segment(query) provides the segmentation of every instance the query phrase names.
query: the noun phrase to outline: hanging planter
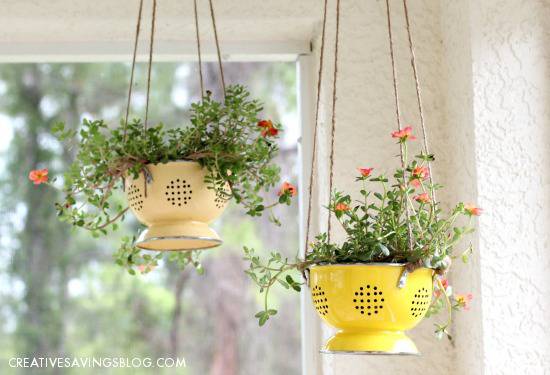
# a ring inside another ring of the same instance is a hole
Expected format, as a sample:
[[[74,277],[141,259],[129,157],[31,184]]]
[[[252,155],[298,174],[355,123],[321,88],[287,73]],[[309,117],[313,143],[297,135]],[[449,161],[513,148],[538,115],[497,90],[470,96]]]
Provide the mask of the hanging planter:
[[[84,120],[78,130],[66,129],[63,123],[56,125],[53,130],[60,140],[77,144],[77,153],[73,164],[63,176],[63,192],[66,199],[56,204],[59,219],[90,231],[95,238],[116,230],[129,211],[146,227],[137,238],[125,237],[115,256],[117,263],[134,273],[136,266],[148,273],[164,255],[144,252],[140,250],[171,251],[208,249],[219,245],[222,241],[209,224],[221,215],[229,202],[233,201],[243,207],[248,215],[257,217],[279,204],[290,204],[297,190],[287,181],[274,197],[274,202],[265,203],[264,198],[280,181],[279,167],[272,162],[278,153],[277,139],[282,129],[281,125],[259,117],[263,108],[259,101],[252,98],[243,85],[225,85],[223,70],[212,1],[208,1],[216,42],[222,99],[218,101],[203,86],[198,20],[195,1],[195,22],[197,38],[201,100],[191,105],[189,125],[166,129],[163,124],[149,126],[148,121],[156,10],[156,0],[153,0],[145,111],[144,121],[129,118],[137,50],[144,0],[140,0],[139,8],[126,112],[120,127],[110,127],[102,120]],[[183,266],[190,263],[199,268],[195,252],[184,251],[168,257]],[[44,171],[33,171],[29,177],[36,183],[47,182],[47,174],[38,181],[35,177],[44,175]],[[127,205],[122,204],[117,191],[125,193]],[[269,218],[276,222],[276,218],[271,214]]]
[[[214,230],[207,225],[220,216],[227,205],[230,189],[227,182],[223,189],[223,194],[214,189],[210,189],[205,182],[207,174],[198,162],[186,161],[174,161],[163,164],[149,164],[145,166],[148,174],[140,174],[137,179],[130,177],[126,178],[126,194],[131,210],[138,220],[149,228],[142,231],[136,242],[137,247],[149,250],[183,250],[204,249],[217,246],[222,242]]]
[[[426,316],[434,315],[447,306],[449,313],[447,322],[437,325],[436,334],[439,338],[447,334],[451,316],[450,311],[468,308],[470,295],[454,294],[445,276],[455,258],[466,260],[471,251],[470,247],[456,255],[455,248],[466,235],[474,232],[470,221],[481,214],[481,209],[469,204],[459,203],[447,214],[433,198],[433,192],[440,187],[432,182],[426,164],[434,157],[421,154],[412,163],[405,159],[405,168],[395,170],[392,181],[384,174],[374,176],[372,168],[360,168],[356,181],[360,186],[352,197],[351,193],[336,191],[332,194],[328,210],[346,234],[342,243],[332,240],[330,231],[319,234],[309,245],[305,257],[293,261],[286,259],[279,253],[272,253],[268,259],[262,259],[253,249],[245,248],[245,258],[251,263],[247,273],[259,287],[264,295],[264,309],[256,315],[261,325],[278,312],[268,306],[268,296],[272,287],[278,285],[298,291],[305,285],[310,289],[313,304],[322,320],[340,331],[326,343],[323,353],[418,354],[415,344],[403,333],[415,326]],[[410,127],[392,135],[404,144],[414,138]],[[299,282],[296,278],[301,272],[305,281]]]
[[[341,352],[360,352],[402,354],[417,354],[418,350],[412,340],[407,337],[404,332],[416,326],[426,314],[431,302],[434,270],[422,267],[408,275],[405,285],[401,288],[397,285],[406,266],[397,264],[371,263],[373,264],[346,264],[315,266],[310,267],[310,287],[313,303],[321,319],[339,331],[327,341],[323,351],[328,353]]]
[[[420,154],[411,162],[404,158],[405,168],[391,173],[393,180],[382,174],[375,176],[372,168],[360,168],[356,181],[360,185],[354,195],[358,199],[352,199],[351,193],[336,191],[332,194],[328,208],[330,216],[334,216],[346,235],[342,243],[331,239],[331,231],[320,233],[309,245],[305,257],[293,261],[286,259],[279,253],[272,253],[268,259],[262,259],[253,249],[245,248],[245,258],[251,263],[247,273],[259,287],[264,295],[264,309],[256,315],[261,325],[278,312],[268,306],[268,296],[272,286],[279,285],[299,292],[304,284],[310,289],[313,304],[322,320],[340,331],[326,342],[323,353],[417,354],[416,345],[403,333],[418,324],[423,317],[435,314],[447,306],[450,315],[445,323],[437,325],[436,334],[439,338],[447,334],[451,316],[450,311],[467,308],[471,297],[467,295],[454,294],[445,276],[455,258],[466,260],[472,250],[471,246],[456,255],[455,248],[466,235],[474,231],[470,220],[481,214],[481,209],[469,204],[459,203],[447,214],[433,198],[434,192],[441,187],[431,181],[427,164],[434,156]],[[392,134],[403,145],[415,138],[410,127]],[[301,272],[305,281],[299,282],[296,278]]]
[[[268,259],[261,259],[253,249],[245,248],[245,258],[251,263],[247,273],[258,286],[264,297],[263,310],[256,314],[261,326],[278,312],[268,306],[268,295],[274,284],[298,291],[305,285],[310,289],[313,304],[322,320],[339,330],[326,344],[322,352],[329,353],[381,354],[419,354],[416,345],[404,334],[427,316],[435,314],[447,306],[448,318],[445,323],[436,325],[436,335],[440,338],[448,334],[452,310],[467,309],[472,295],[454,294],[445,276],[455,258],[460,257],[465,261],[472,250],[471,246],[456,255],[455,249],[464,236],[473,232],[471,220],[481,214],[481,209],[471,204],[458,203],[450,212],[444,212],[436,200],[436,192],[442,186],[434,183],[431,172],[431,164],[435,159],[428,149],[415,60],[405,0],[404,5],[423,137],[422,151],[409,161],[410,143],[416,140],[412,127],[401,127],[398,88],[392,41],[389,0],[386,0],[397,126],[391,137],[396,140],[400,150],[400,167],[390,173],[373,174],[374,167],[359,168],[356,181],[360,186],[353,192],[333,191],[334,151],[336,112],[340,1],[336,0],[336,33],[335,42],[331,140],[329,159],[329,198],[327,229],[309,243],[312,193],[316,163],[317,125],[314,131],[312,164],[310,178],[304,255],[291,262],[275,251]],[[325,2],[318,82],[321,87],[327,7]],[[345,234],[343,241],[335,241],[331,237],[334,216]],[[318,89],[316,116],[318,121],[320,95]],[[304,282],[296,281],[296,276],[302,273]]]

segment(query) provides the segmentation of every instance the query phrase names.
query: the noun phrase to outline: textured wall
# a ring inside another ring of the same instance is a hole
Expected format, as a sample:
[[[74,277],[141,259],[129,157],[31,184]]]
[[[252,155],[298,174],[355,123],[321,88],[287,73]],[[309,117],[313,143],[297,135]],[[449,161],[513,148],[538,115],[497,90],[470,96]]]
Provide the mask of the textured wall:
[[[467,268],[458,263],[453,266],[452,278],[457,292],[473,292],[475,300],[470,312],[455,314],[454,346],[432,340],[430,322],[425,322],[412,334],[425,356],[418,358],[383,358],[340,356],[323,356],[323,374],[367,374],[381,372],[393,374],[545,374],[550,372],[550,259],[548,230],[550,223],[550,145],[549,80],[550,58],[550,3],[543,1],[482,1],[439,2],[427,1],[410,1],[415,37],[419,43],[417,50],[433,150],[437,157],[435,175],[448,189],[439,197],[451,204],[458,201],[477,202],[485,209],[473,241],[476,251]],[[354,168],[360,165],[388,168],[396,165],[396,151],[387,136],[394,126],[392,97],[383,1],[369,2],[343,2],[340,78],[338,92],[335,177],[337,189],[353,189]],[[418,126],[414,95],[402,25],[401,1],[392,1],[397,42],[404,121]],[[331,83],[327,81],[323,105],[324,116],[323,133],[326,142],[330,116],[328,89]],[[322,196],[327,196],[327,165],[320,165]],[[328,145],[325,141],[321,155],[325,162]]]
[[[474,111],[477,184],[480,205],[487,211],[479,227],[479,248],[481,264],[481,280],[484,365],[486,374],[548,374],[550,370],[550,174],[550,75],[550,3],[546,1],[507,1],[488,0],[481,2],[471,2],[472,34],[473,107]]]

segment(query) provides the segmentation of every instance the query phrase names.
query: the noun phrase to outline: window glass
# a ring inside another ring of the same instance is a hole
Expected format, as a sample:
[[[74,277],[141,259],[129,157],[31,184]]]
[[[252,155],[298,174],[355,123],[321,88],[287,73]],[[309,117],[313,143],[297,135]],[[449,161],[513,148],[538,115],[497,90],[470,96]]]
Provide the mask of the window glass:
[[[139,225],[129,216],[118,234],[102,239],[92,239],[88,233],[72,229],[56,219],[53,204],[60,197],[54,189],[44,186],[35,187],[26,179],[30,169],[48,166],[51,176],[59,175],[71,161],[76,150],[58,142],[50,133],[51,125],[60,120],[75,128],[83,118],[103,118],[116,127],[125,111],[130,65],[120,63],[95,63],[91,64],[2,64],[0,68],[0,374],[29,373],[24,369],[10,368],[7,360],[12,357],[150,357],[184,357],[188,366],[184,369],[153,371],[168,374],[298,374],[300,370],[299,294],[274,291],[270,300],[280,314],[260,328],[254,315],[263,303],[243,271],[248,266],[242,259],[242,246],[252,246],[259,250],[282,249],[292,258],[298,250],[298,202],[275,210],[283,227],[274,227],[266,216],[252,220],[238,206],[231,206],[214,225],[224,240],[222,247],[204,252],[201,257],[207,274],[200,276],[190,269],[183,272],[171,264],[164,264],[149,274],[133,276],[114,264],[112,256],[121,235],[137,232]],[[296,101],[295,63],[229,63],[224,66],[227,83],[243,83],[265,104],[264,115],[283,124],[285,130],[280,142],[281,153],[276,161],[281,165],[283,179],[296,183],[300,164],[297,159],[297,139],[300,134]],[[150,123],[162,121],[167,126],[186,126],[190,102],[198,100],[199,86],[196,64],[155,63],[151,86]],[[131,115],[143,118],[145,100],[145,64],[138,64]],[[205,67],[205,86],[219,98],[217,63],[206,63]],[[40,374],[98,374],[97,369],[43,369]],[[151,369],[120,369],[116,374],[151,374]],[[275,189],[268,198],[277,199]]]

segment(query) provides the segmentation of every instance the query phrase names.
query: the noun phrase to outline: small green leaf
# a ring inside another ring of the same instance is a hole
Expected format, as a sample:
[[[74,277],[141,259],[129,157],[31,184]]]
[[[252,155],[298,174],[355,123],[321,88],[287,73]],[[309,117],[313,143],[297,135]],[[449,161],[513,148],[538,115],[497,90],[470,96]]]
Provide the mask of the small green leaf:
[[[263,326],[267,321],[269,319],[269,315],[267,314],[263,314],[259,319],[259,326]]]
[[[282,280],[278,279],[277,280],[285,289],[289,289],[289,284],[286,282]]]

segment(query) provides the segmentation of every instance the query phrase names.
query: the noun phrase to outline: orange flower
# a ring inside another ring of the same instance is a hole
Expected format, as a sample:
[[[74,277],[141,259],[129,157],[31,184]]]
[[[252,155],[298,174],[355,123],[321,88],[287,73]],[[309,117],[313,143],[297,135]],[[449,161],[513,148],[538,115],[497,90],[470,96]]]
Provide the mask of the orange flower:
[[[412,172],[411,180],[410,181],[411,185],[412,185],[417,188],[420,187],[421,183],[422,180],[426,180],[430,175],[429,168],[421,166],[417,167],[415,167]]]
[[[401,142],[409,140],[414,140],[417,138],[416,137],[412,135],[412,126],[408,126],[403,129],[398,131],[395,131],[391,133],[392,138],[398,138]]]
[[[271,120],[262,120],[258,122],[258,127],[262,128],[261,133],[263,137],[271,136],[275,136],[278,134],[278,130],[273,124]]]
[[[281,187],[278,193],[279,196],[283,195],[287,193],[290,193],[291,196],[296,196],[297,194],[297,189],[295,186],[288,182],[284,182]]]
[[[456,294],[454,297],[459,306],[463,308],[465,310],[469,310],[470,304],[473,298],[473,294],[469,293],[465,295],[463,294]]]
[[[347,204],[343,203],[338,203],[335,207],[335,211],[346,211],[350,210],[350,208]]]
[[[428,194],[429,193],[421,193],[423,194],[416,195],[414,198],[417,202],[424,203],[429,203],[431,200]]]
[[[36,170],[32,170],[29,174],[29,179],[36,185],[37,185],[48,182],[48,169],[46,168],[44,169]]]
[[[475,206],[474,204],[466,204],[465,203],[464,208],[469,216],[480,216],[483,210],[483,209],[480,208]]]
[[[363,177],[369,177],[371,174],[374,168],[358,168],[358,170]]]

